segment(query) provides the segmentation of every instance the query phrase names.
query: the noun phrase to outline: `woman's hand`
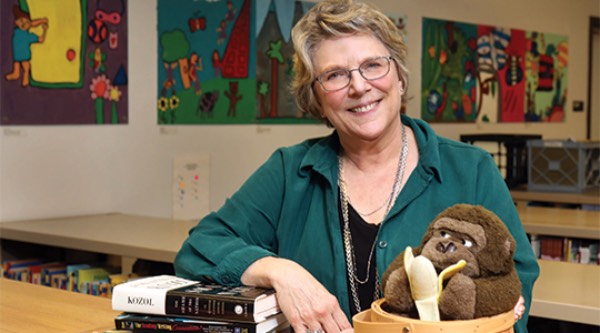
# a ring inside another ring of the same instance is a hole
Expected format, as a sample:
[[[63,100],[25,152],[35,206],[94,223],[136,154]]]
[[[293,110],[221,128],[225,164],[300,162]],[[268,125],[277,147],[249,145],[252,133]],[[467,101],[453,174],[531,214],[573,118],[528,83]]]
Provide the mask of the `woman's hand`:
[[[516,305],[515,306],[514,311],[515,321],[520,320],[525,311],[524,299],[521,295]]]
[[[324,286],[299,264],[289,260],[271,257],[267,257],[259,260],[249,266],[242,276],[242,284],[258,285],[275,288],[277,295],[279,305],[295,332],[304,333],[309,331],[314,332],[337,333],[352,328],[345,314],[340,307],[336,297],[327,291]]]

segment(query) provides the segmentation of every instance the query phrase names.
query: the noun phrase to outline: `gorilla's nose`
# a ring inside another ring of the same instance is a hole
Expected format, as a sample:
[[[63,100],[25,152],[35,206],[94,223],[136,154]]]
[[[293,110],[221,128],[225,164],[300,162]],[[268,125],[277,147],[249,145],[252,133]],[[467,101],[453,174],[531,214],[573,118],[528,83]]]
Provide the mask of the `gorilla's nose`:
[[[436,247],[437,251],[443,253],[451,253],[455,251],[456,251],[457,248],[453,242],[439,242]]]

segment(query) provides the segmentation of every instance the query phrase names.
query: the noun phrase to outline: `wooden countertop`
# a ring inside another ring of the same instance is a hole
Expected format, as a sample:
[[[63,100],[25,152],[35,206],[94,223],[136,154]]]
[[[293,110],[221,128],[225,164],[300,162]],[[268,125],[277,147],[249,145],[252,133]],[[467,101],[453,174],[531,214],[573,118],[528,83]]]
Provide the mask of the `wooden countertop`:
[[[530,234],[566,237],[584,238],[600,240],[600,211],[594,211],[575,209],[566,209],[542,207],[518,206],[517,210],[522,222],[525,231]]]
[[[581,204],[600,205],[600,188],[592,188],[580,193],[562,192],[529,191],[526,186],[522,186],[510,190],[510,193],[514,201],[521,202],[533,201],[572,204]]]
[[[600,266],[553,261],[539,260],[541,274],[534,286],[533,293],[533,299],[530,312],[530,316],[540,317],[596,325],[600,325]]]
[[[173,262],[176,254],[187,237],[189,229],[196,225],[198,221],[186,221],[115,213],[94,215],[5,222],[0,222],[0,238],[33,243],[95,252],[165,262]]]
[[[110,329],[114,329],[114,319],[120,312],[111,310],[111,300],[107,298],[82,294],[58,289],[0,278],[0,330],[4,333],[16,333],[29,332],[60,333],[95,332],[100,333]]]

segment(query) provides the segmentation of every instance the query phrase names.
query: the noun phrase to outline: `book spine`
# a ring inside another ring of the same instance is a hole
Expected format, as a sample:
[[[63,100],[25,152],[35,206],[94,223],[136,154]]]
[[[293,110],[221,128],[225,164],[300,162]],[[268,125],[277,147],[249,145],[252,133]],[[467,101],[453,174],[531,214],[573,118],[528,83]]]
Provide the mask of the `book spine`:
[[[157,276],[150,278],[142,279],[128,283],[123,283],[115,286],[112,292],[112,306],[113,310],[128,312],[152,314],[165,315],[165,299],[168,290],[192,285],[198,283],[193,281],[167,276]]]
[[[113,310],[138,313],[165,315],[164,306],[164,293],[148,293],[141,289],[137,288],[129,288],[117,286],[113,291],[112,298],[112,306]]]
[[[202,295],[187,293],[173,293],[167,292],[166,299],[165,310],[167,315],[174,315],[205,319],[222,320],[230,320],[240,322],[246,322],[251,323],[255,322],[254,313],[254,305],[253,301],[251,302],[232,299],[225,300],[221,299],[208,298]]]
[[[115,318],[115,327],[119,330],[130,330],[135,333],[136,332],[185,332],[208,333],[238,333],[242,332],[249,333],[256,333],[256,329],[254,325],[242,323],[236,323],[226,322],[220,323],[216,322],[198,323],[174,323],[156,322],[151,320],[137,319],[131,319]]]

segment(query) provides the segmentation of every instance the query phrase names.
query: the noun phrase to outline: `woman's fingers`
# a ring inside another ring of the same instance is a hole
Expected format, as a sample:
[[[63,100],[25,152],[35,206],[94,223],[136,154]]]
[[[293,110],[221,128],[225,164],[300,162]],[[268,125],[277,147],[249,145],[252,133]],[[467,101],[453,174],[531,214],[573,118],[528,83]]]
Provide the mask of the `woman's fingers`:
[[[520,297],[516,305],[515,304],[514,312],[515,320],[520,320],[525,311],[525,307],[524,302],[525,302],[523,296],[520,296]]]
[[[248,267],[242,276],[242,283],[252,285],[271,287],[275,289],[279,306],[296,333],[317,333],[320,329],[324,333],[338,333],[351,327],[347,317],[341,308],[337,300],[316,278],[300,265],[287,259],[271,257],[266,257],[258,260]]]

